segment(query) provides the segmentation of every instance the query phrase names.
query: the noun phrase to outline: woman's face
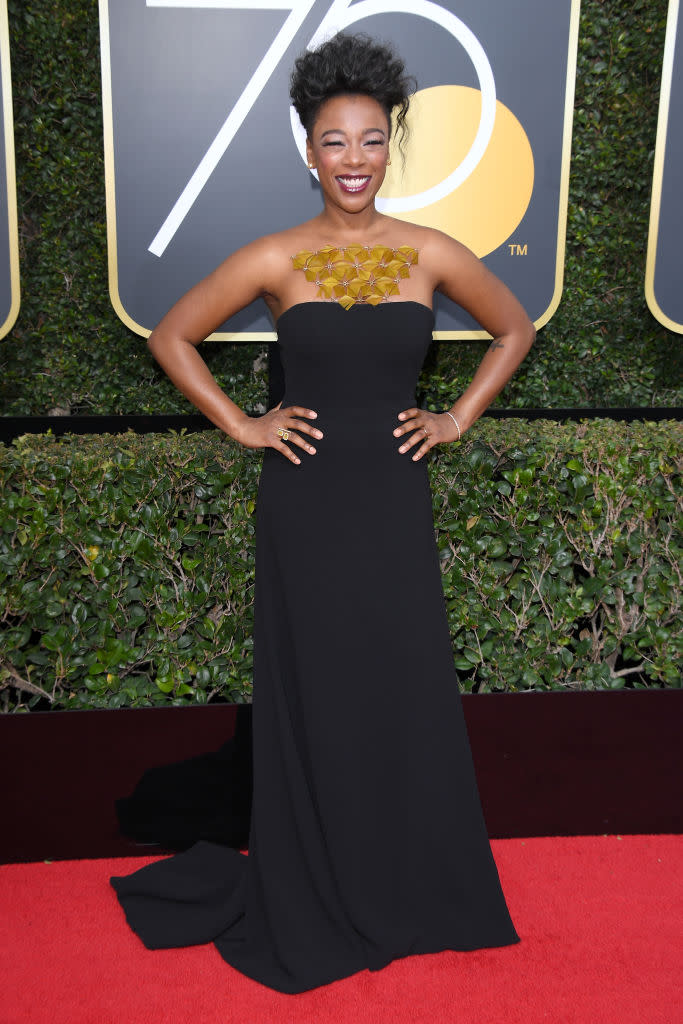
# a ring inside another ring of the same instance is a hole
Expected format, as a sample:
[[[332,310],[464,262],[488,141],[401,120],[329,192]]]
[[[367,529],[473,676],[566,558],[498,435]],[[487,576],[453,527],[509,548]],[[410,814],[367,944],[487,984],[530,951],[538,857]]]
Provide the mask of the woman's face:
[[[307,142],[308,161],[317,171],[326,201],[347,212],[359,212],[374,204],[374,199],[383,182],[389,155],[389,125],[385,112],[379,103],[369,96],[352,94],[333,97],[323,104],[313,127],[312,136]]]

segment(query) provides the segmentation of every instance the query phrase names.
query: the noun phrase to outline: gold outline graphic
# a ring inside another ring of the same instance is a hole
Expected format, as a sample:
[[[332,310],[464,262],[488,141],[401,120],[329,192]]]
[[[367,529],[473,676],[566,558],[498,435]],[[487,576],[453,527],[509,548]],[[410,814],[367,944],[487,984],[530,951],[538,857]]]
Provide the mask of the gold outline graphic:
[[[6,336],[15,324],[20,308],[20,279],[16,185],[13,113],[8,18],[7,3],[0,0],[0,51],[2,82],[4,132],[7,194],[8,239],[10,279],[10,310],[4,322],[0,326],[0,339]]]
[[[654,318],[665,327],[677,333],[683,333],[683,323],[678,323],[664,313],[657,301],[654,289],[654,282],[656,270],[656,257],[661,209],[661,195],[663,179],[675,50],[679,10],[679,0],[669,0],[660,92],[660,98],[654,162],[644,292],[647,304]],[[679,53],[679,59],[683,59],[683,55]]]
[[[109,22],[109,0],[99,0],[102,79],[105,181],[109,288],[110,299],[114,310],[125,325],[141,336],[148,337],[151,332],[133,320],[124,309],[119,295],[118,284],[113,123]],[[580,7],[580,0],[571,0],[567,58],[567,65],[557,228],[556,266],[554,292],[547,309],[534,323],[537,328],[543,327],[551,318],[559,306],[563,289],[570,164]],[[205,340],[240,342],[277,342],[277,332],[216,332]],[[434,340],[466,340],[491,339],[487,331],[433,331]]]

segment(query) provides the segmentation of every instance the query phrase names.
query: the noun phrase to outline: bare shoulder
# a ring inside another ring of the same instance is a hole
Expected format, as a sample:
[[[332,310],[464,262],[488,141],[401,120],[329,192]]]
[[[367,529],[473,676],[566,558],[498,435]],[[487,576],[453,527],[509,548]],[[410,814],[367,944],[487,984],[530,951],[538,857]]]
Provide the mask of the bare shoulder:
[[[386,218],[387,230],[387,240],[394,246],[409,245],[418,250],[420,270],[429,278],[431,286],[435,289],[439,288],[446,268],[456,272],[479,262],[475,254],[460,242],[438,229],[420,225],[416,225],[393,218]]]
[[[309,224],[303,224],[261,237],[240,250],[240,258],[259,268],[264,284],[264,295],[278,296],[281,282],[292,270],[292,258],[303,249],[310,248],[314,238]]]
[[[430,276],[434,277],[435,287],[438,287],[445,273],[472,268],[480,263],[476,255],[466,246],[451,236],[437,229],[424,227],[420,243],[420,261],[424,269],[430,271]]]
[[[258,283],[262,291],[269,291],[269,284],[278,274],[284,261],[284,246],[278,234],[274,234],[261,237],[250,242],[236,250],[225,259],[216,270],[220,276],[244,277]]]
[[[510,290],[485,264],[473,251],[456,239],[437,229],[422,228],[419,260],[422,271],[428,275],[432,287],[452,300],[472,315],[479,324],[495,338],[514,329],[527,336],[533,329],[523,308]]]

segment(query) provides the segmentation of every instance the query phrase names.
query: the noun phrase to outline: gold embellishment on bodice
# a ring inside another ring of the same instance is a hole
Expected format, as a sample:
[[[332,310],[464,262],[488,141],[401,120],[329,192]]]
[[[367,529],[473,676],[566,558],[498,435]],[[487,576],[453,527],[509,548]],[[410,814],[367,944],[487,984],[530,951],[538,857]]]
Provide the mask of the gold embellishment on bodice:
[[[410,267],[418,263],[418,251],[410,246],[402,246],[396,249],[381,245],[370,246],[352,245],[341,247],[327,245],[314,252],[303,250],[292,257],[294,269],[303,270],[306,279],[318,286],[318,297],[337,301],[347,310],[356,303],[366,303],[374,306],[398,294],[401,280],[410,276]]]

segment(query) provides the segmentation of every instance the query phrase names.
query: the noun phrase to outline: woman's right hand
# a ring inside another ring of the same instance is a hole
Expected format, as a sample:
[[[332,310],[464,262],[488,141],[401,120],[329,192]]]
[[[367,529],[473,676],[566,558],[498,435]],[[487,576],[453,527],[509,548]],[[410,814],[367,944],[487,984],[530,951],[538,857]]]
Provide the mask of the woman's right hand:
[[[260,417],[247,417],[240,430],[237,440],[247,448],[273,447],[297,465],[302,461],[287,442],[292,443],[312,455],[316,453],[316,449],[306,437],[302,437],[299,431],[313,438],[323,438],[323,432],[306,420],[317,418],[317,413],[313,410],[294,405],[281,409],[282,402]],[[282,429],[289,436],[285,437],[278,434],[278,429]]]

